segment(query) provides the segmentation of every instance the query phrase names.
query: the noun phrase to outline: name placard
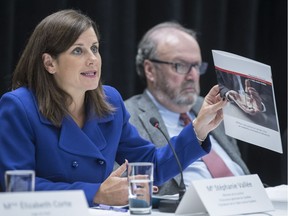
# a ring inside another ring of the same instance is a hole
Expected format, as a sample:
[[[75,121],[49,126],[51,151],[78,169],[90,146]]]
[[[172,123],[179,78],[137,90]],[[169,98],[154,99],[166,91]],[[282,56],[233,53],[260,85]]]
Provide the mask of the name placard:
[[[4,193],[0,193],[0,215],[3,216],[19,215],[24,216],[60,216],[68,215],[70,216],[89,215],[88,206],[83,190],[72,190],[70,191],[52,191],[20,192]]]
[[[174,215],[194,214],[192,213],[208,212],[210,216],[228,215],[245,214],[260,212],[274,211],[272,203],[269,199],[267,194],[258,176],[259,175],[245,175],[243,176],[231,177],[201,180],[193,181],[184,195]]]

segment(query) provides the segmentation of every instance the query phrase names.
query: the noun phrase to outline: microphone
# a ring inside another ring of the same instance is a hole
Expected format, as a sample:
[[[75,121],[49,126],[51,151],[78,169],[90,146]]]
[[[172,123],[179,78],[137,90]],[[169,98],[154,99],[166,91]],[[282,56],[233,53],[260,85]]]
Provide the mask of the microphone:
[[[186,191],[186,187],[184,183],[183,172],[182,166],[176,153],[175,150],[170,141],[163,131],[160,127],[159,125],[159,121],[154,117],[151,117],[149,121],[150,121],[151,125],[159,130],[162,134],[168,143],[172,151],[178,165],[180,173],[180,177],[179,194],[179,199],[177,200],[160,200],[159,205],[159,211],[162,212],[171,212],[175,213],[176,210],[178,205],[180,202],[183,196]]]

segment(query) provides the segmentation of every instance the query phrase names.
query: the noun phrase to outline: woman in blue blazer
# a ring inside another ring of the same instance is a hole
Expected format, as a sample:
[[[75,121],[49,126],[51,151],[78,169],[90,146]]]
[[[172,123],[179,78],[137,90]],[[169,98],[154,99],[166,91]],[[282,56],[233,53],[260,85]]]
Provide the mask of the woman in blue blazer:
[[[111,205],[125,205],[128,201],[128,190],[127,177],[120,177],[126,169],[126,162],[145,161],[153,162],[155,166],[154,185],[160,185],[180,172],[169,145],[156,149],[155,145],[141,138],[135,128],[129,122],[129,115],[124,106],[121,96],[114,88],[107,86],[102,86],[100,79],[101,71],[101,57],[99,53],[99,34],[95,24],[90,18],[79,12],[72,10],[64,10],[55,13],[42,20],[35,29],[28,42],[14,72],[12,83],[12,91],[3,95],[0,101],[0,173],[1,185],[5,190],[4,179],[5,170],[22,169],[33,169],[36,173],[35,190],[67,190],[80,189],[84,191],[88,202],[90,206],[101,203]],[[227,103],[220,98],[218,85],[211,89],[195,122],[186,127],[179,136],[172,138],[171,142],[177,153],[184,168],[197,159],[208,153],[211,147],[209,139],[202,141],[212,129],[218,126],[222,119],[222,108]],[[114,161],[122,165],[112,173]]]

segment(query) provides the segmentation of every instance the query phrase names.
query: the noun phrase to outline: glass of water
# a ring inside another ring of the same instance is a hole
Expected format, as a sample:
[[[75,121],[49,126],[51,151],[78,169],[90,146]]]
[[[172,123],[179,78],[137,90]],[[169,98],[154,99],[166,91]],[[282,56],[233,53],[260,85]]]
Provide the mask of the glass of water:
[[[140,215],[151,214],[152,206],[152,201],[153,179],[153,163],[145,162],[137,162],[135,163],[128,163],[128,172],[129,194],[129,210],[131,215]]]
[[[17,192],[30,191],[34,191],[35,187],[35,174],[34,170],[7,170],[5,173],[5,182],[6,192]]]

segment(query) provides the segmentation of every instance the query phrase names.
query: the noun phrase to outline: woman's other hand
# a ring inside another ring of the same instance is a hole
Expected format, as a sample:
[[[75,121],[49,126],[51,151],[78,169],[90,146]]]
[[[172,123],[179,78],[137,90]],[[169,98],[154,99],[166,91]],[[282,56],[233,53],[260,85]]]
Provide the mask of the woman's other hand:
[[[128,184],[127,177],[121,177],[124,172],[126,171],[127,167],[128,161],[125,161],[119,168],[112,172],[108,178],[102,183],[99,189],[94,198],[94,203],[100,204],[113,205],[127,205],[128,203]]]

